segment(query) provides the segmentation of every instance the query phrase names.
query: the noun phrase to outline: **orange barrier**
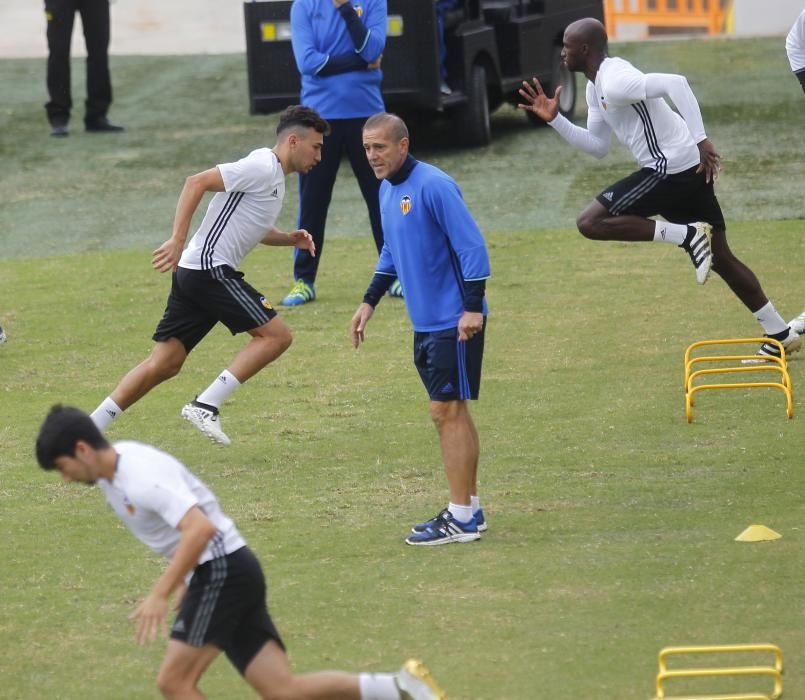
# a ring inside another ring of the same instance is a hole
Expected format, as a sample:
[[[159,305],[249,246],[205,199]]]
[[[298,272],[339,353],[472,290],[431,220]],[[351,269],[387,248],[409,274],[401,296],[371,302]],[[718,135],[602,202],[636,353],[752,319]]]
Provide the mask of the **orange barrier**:
[[[645,25],[648,34],[652,28],[691,29],[704,29],[709,34],[716,34],[723,31],[727,14],[724,0],[605,0],[604,5],[606,27],[610,38],[617,39],[619,25],[623,23]]]

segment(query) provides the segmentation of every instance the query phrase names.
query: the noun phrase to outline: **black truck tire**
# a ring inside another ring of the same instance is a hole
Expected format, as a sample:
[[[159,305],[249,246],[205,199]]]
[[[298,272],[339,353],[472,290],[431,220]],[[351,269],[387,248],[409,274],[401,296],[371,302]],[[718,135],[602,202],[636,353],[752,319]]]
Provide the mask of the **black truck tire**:
[[[552,62],[552,74],[553,90],[558,86],[562,87],[559,103],[559,110],[562,115],[569,119],[573,118],[575,111],[575,107],[577,96],[576,76],[567,67],[561,57],[561,47],[556,47],[554,51]]]
[[[458,132],[460,143],[464,146],[481,146],[489,144],[491,138],[490,115],[486,79],[486,70],[481,64],[474,64],[471,70],[469,83],[466,88],[467,102],[454,109],[453,114],[454,123]]]

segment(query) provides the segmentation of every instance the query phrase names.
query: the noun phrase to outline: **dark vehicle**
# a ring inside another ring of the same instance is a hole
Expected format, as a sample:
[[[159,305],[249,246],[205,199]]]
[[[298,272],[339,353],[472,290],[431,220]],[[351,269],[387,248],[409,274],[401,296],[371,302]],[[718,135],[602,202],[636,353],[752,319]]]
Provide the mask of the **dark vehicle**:
[[[564,30],[569,23],[586,16],[603,20],[602,0],[464,0],[446,17],[445,33],[451,94],[442,94],[435,6],[434,0],[388,0],[388,34],[383,59],[383,95],[388,109],[410,118],[424,112],[444,112],[452,119],[462,145],[484,145],[490,142],[490,113],[505,102],[517,105],[520,100],[518,90],[522,81],[537,77],[550,95],[558,84],[562,86],[560,111],[567,116],[572,116],[576,100],[576,77],[567,70],[560,58]],[[299,100],[300,81],[291,46],[290,14],[291,0],[266,0],[244,3],[251,113],[266,113],[278,111]]]

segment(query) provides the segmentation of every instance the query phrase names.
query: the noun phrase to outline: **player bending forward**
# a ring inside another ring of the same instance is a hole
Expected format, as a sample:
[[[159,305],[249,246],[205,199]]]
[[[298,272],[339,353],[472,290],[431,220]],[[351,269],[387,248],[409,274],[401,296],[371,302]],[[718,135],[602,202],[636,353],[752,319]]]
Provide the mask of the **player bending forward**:
[[[334,671],[292,674],[282,641],[269,614],[265,601],[266,587],[260,563],[244,541],[232,520],[223,513],[214,494],[177,459],[151,446],[131,441],[108,442],[88,415],[77,408],[54,406],[42,425],[36,444],[36,456],[43,469],[60,471],[65,482],[76,481],[99,486],[110,506],[136,537],[155,552],[168,558],[169,564],[131,616],[136,622],[136,638],[139,643],[152,642],[164,627],[172,593],[176,598],[178,611],[156,683],[166,699],[203,698],[197,686],[202,675],[221,651],[262,698],[349,700],[444,700],[445,696],[420,661],[409,660],[397,674],[352,674]]]

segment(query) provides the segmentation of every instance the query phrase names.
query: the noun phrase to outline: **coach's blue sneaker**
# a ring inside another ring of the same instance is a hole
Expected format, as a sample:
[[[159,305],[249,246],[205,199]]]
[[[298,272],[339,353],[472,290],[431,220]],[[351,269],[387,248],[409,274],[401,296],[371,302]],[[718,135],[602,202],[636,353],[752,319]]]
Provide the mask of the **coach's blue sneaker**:
[[[392,283],[388,290],[388,295],[391,297],[400,298],[404,298],[403,290],[399,279],[395,279]]]
[[[406,538],[405,542],[411,545],[439,545],[454,542],[462,543],[480,539],[480,534],[474,518],[465,523],[455,520],[450,512],[446,510],[439,514],[436,518],[429,522],[426,528],[420,532],[413,532]]]
[[[688,225],[688,235],[684,243],[680,246],[688,253],[696,271],[696,276],[698,284],[704,284],[708,279],[712,265],[713,257],[711,242],[712,234],[712,226],[705,222],[695,222]]]
[[[439,686],[428,669],[421,661],[414,659],[409,659],[402,667],[397,675],[396,681],[402,700],[447,700],[447,695]]]
[[[476,522],[477,527],[479,532],[484,532],[488,530],[488,526],[485,520],[483,509],[479,508],[478,510],[474,512],[473,516]]]
[[[289,292],[282,300],[281,304],[284,306],[295,306],[314,301],[316,296],[314,283],[308,283],[302,279],[298,279]]]
[[[412,528],[412,533],[420,533],[425,531],[437,521],[443,514],[449,512],[445,509],[432,519],[415,524]],[[485,532],[488,528],[482,507],[473,513],[474,518],[479,532]]]

